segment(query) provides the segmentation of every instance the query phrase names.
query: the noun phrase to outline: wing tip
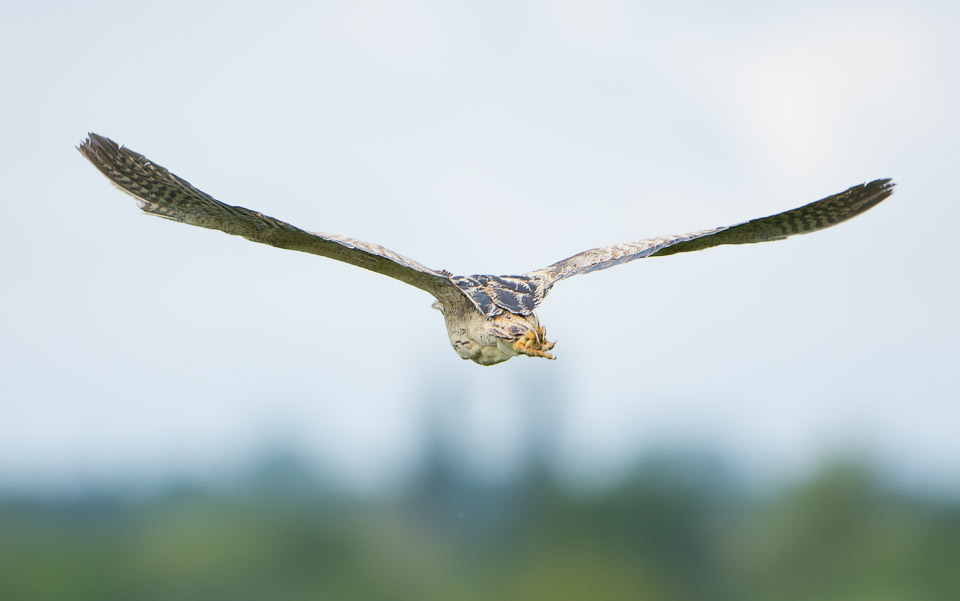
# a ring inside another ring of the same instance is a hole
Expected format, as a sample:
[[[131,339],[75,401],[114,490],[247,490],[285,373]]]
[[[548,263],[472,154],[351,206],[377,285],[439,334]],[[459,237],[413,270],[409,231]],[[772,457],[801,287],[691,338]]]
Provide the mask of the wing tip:
[[[864,189],[873,189],[877,192],[884,193],[888,196],[893,192],[897,184],[890,178],[880,178],[863,184]]]
[[[76,148],[85,155],[87,155],[92,152],[98,152],[103,151],[116,153],[121,149],[120,145],[108,138],[93,132],[88,132],[87,138],[81,141]]]
[[[865,183],[850,190],[854,195],[855,200],[851,205],[851,217],[859,214],[875,206],[893,194],[897,184],[890,178],[881,178]]]

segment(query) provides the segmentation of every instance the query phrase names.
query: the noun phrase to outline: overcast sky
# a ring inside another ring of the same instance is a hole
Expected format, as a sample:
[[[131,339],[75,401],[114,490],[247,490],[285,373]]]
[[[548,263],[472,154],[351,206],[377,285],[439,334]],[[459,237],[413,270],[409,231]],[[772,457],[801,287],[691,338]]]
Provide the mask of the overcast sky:
[[[0,27],[2,205],[6,219],[0,237],[0,488],[70,486],[87,482],[142,482],[174,473],[213,479],[243,468],[266,447],[288,445],[360,487],[379,486],[407,470],[421,448],[425,408],[440,402],[469,462],[495,475],[516,457],[520,419],[545,402],[556,411],[557,464],[576,479],[614,473],[638,454],[666,446],[717,452],[765,479],[795,474],[836,453],[866,453],[908,482],[960,490],[960,396],[958,392],[957,173],[960,163],[960,8],[952,2],[675,3],[603,2],[350,2],[323,3],[15,3],[4,9]],[[522,358],[488,369],[457,358],[428,294],[344,264],[144,216],[73,150],[89,130],[104,134],[148,156],[225,202],[247,206],[303,227],[377,242],[430,266],[460,273],[523,273],[597,245],[729,224],[785,210],[879,177],[895,178],[896,195],[863,216],[828,231],[775,244],[725,248],[639,262],[561,283],[537,313],[558,345],[556,363]]]

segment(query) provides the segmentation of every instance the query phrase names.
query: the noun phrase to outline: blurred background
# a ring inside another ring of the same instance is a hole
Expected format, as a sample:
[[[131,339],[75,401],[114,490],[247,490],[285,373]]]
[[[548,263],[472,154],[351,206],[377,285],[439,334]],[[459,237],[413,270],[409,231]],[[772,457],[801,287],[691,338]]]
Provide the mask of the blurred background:
[[[960,7],[949,2],[673,3],[602,1],[445,3],[356,1],[319,3],[23,3],[4,8],[0,31],[5,127],[0,149],[5,224],[0,240],[0,599],[818,599],[955,599],[960,597],[960,395],[957,391],[957,248],[951,228],[960,218],[954,183],[960,152]],[[558,345],[556,363],[520,358],[490,369],[461,361],[449,347],[441,317],[421,291],[349,266],[144,216],[73,150],[89,130],[109,135],[217,197],[316,230],[377,242],[426,264],[458,273],[524,273],[593,246],[728,224],[789,209],[872,179],[894,177],[897,194],[862,217],[824,232],[770,245],[721,248],[632,264],[561,283],[537,313]]]

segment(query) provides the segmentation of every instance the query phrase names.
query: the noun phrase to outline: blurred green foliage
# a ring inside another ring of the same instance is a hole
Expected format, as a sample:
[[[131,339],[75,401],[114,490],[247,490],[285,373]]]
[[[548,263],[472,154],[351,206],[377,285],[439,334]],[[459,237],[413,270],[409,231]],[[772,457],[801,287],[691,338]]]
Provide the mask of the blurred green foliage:
[[[429,462],[406,492],[377,500],[349,498],[325,487],[306,471],[274,466],[231,490],[214,492],[185,488],[134,500],[106,495],[58,501],[8,497],[0,503],[0,600],[259,600],[308,599],[400,601],[537,600],[885,601],[960,600],[960,503],[889,491],[861,468],[837,465],[796,486],[763,495],[750,494],[713,465],[661,459],[642,466],[616,486],[591,492],[569,490],[536,465],[508,484],[484,485],[440,461]]]

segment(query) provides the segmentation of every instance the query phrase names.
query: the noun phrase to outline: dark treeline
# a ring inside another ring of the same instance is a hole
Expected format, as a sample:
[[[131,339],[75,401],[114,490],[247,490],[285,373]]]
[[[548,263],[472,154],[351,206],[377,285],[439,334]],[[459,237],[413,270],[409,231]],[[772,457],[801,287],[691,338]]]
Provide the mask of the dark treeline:
[[[244,600],[315,599],[427,601],[604,599],[745,601],[802,600],[936,601],[960,599],[960,503],[890,491],[863,469],[848,465],[830,466],[805,482],[761,495],[751,494],[713,464],[666,459],[644,464],[615,486],[594,492],[569,490],[536,463],[511,482],[498,485],[481,484],[435,454],[403,493],[376,500],[342,496],[293,461],[275,461],[229,491],[181,487],[134,500],[103,494],[65,500],[8,497],[0,501],[0,600]]]

